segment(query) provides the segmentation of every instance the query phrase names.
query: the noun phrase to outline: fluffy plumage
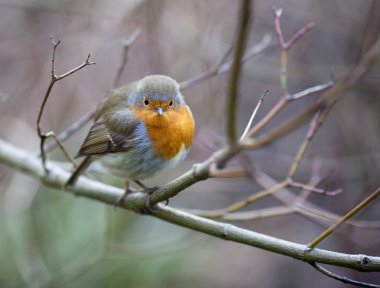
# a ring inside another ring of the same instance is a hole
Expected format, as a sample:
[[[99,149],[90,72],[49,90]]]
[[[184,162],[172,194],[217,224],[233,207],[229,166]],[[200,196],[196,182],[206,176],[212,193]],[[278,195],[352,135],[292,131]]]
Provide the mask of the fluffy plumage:
[[[170,77],[162,75],[151,75],[140,80],[112,91],[99,103],[95,116],[95,121],[79,151],[78,156],[86,156],[85,160],[69,179],[68,185],[73,184],[82,171],[90,165],[97,168],[103,172],[110,173],[128,180],[141,180],[150,177],[165,168],[173,166],[184,159],[192,143],[195,130],[193,117],[180,92],[178,83]]]

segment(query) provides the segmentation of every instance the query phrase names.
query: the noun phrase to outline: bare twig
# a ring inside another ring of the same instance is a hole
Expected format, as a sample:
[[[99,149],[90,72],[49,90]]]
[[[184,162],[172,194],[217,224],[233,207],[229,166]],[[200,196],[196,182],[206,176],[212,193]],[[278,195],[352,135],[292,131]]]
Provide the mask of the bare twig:
[[[196,210],[196,214],[203,217],[212,218],[220,218],[225,216],[231,213],[239,210],[245,207],[254,202],[269,196],[271,195],[282,188],[286,187],[287,183],[286,181],[283,181],[274,186],[269,189],[258,192],[247,197],[224,208],[216,210],[208,210],[206,211]]]
[[[310,95],[320,92],[322,92],[334,86],[334,81],[330,81],[324,84],[317,85],[296,93],[292,95],[286,92],[266,115],[255,125],[252,128],[247,134],[246,138],[251,137],[255,135],[263,128],[276,116],[285,108],[286,108],[289,103],[293,101],[304,97]],[[312,112],[316,110],[315,106],[310,106],[302,112],[297,116],[293,117],[288,123],[292,123],[291,128],[290,130],[287,129],[286,128],[287,132],[296,127],[298,126],[293,126],[295,123],[302,124],[303,121],[296,120],[299,118],[304,120],[311,116]],[[280,128],[278,127],[273,130],[277,130]]]
[[[180,89],[183,90],[192,87],[209,79],[219,74],[222,66],[228,59],[228,58],[233,50],[234,46],[232,44],[229,48],[214,67],[207,71],[194,77],[187,80],[181,82],[180,85]]]
[[[292,164],[288,174],[288,178],[291,179],[295,173],[299,166],[300,162],[308,147],[318,128],[321,124],[320,122],[321,120],[321,116],[323,112],[323,107],[321,107],[317,112],[311,122],[308,130],[304,140],[301,144]]]
[[[239,17],[238,30],[236,38],[236,47],[234,53],[234,60],[229,80],[228,96],[227,105],[226,130],[230,144],[235,146],[236,138],[236,115],[238,92],[239,83],[241,71],[241,66],[240,62],[246,46],[250,24],[251,21],[250,0],[243,0],[242,5],[240,9]]]
[[[267,88],[266,90],[262,96],[260,98],[254,110],[242,135],[240,139],[240,141],[243,141],[249,130],[251,126],[257,112],[259,108],[264,100],[264,99],[269,91]]]
[[[286,44],[286,48],[289,49],[289,47],[293,46],[300,38],[314,27],[314,23],[312,22],[310,22],[307,24],[299,30],[290,38]]]
[[[272,9],[274,21],[275,29],[279,43],[282,49],[286,47],[286,43],[284,39],[280,23],[280,18],[282,14],[283,10],[281,8],[277,8],[274,6],[273,5]]]
[[[84,63],[73,69],[63,74],[59,75],[55,75],[55,58],[56,50],[61,41],[56,42],[52,36],[51,38],[53,49],[52,56],[51,77],[51,81],[48,87],[40,107],[37,118],[37,132],[40,138],[40,151],[42,159],[43,167],[47,173],[47,169],[45,164],[46,160],[46,156],[44,146],[46,139],[51,136],[57,140],[58,139],[53,132],[47,133],[42,133],[41,126],[40,128],[40,123],[43,111],[48,98],[55,83],[60,80],[74,73],[88,65],[95,64],[95,62],[90,61],[90,53],[87,57]],[[58,143],[64,153],[73,164],[75,166],[76,164],[74,160],[72,159],[64,148],[62,142]]]
[[[116,88],[119,84],[121,77],[122,74],[126,66],[128,59],[128,53],[130,48],[138,39],[141,36],[142,32],[141,28],[137,28],[128,39],[122,41],[123,50],[122,53],[121,60],[118,67],[116,76],[113,83],[112,88]]]
[[[77,164],[73,157],[68,153],[63,144],[63,143],[55,133],[54,131],[51,131],[46,133],[45,132],[44,137],[47,138],[52,137],[56,142],[67,159],[72,163],[74,167],[77,167]],[[42,146],[44,145],[42,144],[41,144]],[[41,153],[40,154],[41,156]]]
[[[351,218],[359,211],[372,202],[375,198],[379,196],[380,192],[380,188],[376,190],[370,195],[357,205],[337,222],[322,233],[311,242],[308,245],[309,248],[313,248],[332,233],[341,225]]]
[[[317,159],[313,161],[310,178],[307,184],[308,186],[315,187],[322,181],[322,178],[320,173],[321,169],[321,163],[320,159]],[[307,203],[307,199],[308,197],[311,193],[311,191],[304,188],[298,196],[296,200],[292,205],[292,207],[298,208],[296,207],[303,205],[301,204]]]
[[[294,94],[291,96],[290,96],[292,100],[295,100],[306,96],[312,94],[324,91],[330,88],[334,85],[334,81],[330,80],[332,81],[327,82],[327,83],[311,87],[299,92]]]
[[[257,149],[271,143],[289,133],[299,127],[305,124],[305,122],[311,118],[312,114],[315,110],[315,106],[311,106],[292,118],[278,126],[271,131],[256,138],[252,139],[248,139],[244,141],[241,145],[244,149]],[[255,125],[248,134],[254,134],[266,124],[262,121],[262,126]],[[268,123],[270,119],[267,119]],[[252,131],[254,133],[249,133]]]
[[[264,117],[252,127],[250,131],[247,133],[246,138],[254,136],[258,132],[263,128],[277,115],[288,105],[288,101],[286,97],[281,97],[268,113],[266,113]]]
[[[275,217],[283,216],[292,214],[296,212],[295,209],[291,208],[292,207],[276,206],[278,207],[274,207],[259,209],[248,211],[231,213],[221,217],[221,219],[229,221],[249,221],[261,219],[265,219]]]
[[[280,20],[282,13],[282,9],[277,9],[274,5],[272,8],[275,28],[276,34],[281,47],[281,67],[280,80],[281,86],[285,94],[287,91],[287,68],[288,50],[305,34],[315,25],[313,23],[309,23],[299,30],[291,37],[289,41],[285,42],[280,22]]]
[[[325,189],[316,188],[315,186],[305,184],[293,181],[294,180],[288,179],[288,184],[290,187],[302,189],[307,191],[312,192],[319,194],[330,196],[334,196],[339,194],[344,190],[342,189],[338,189],[330,191]]]
[[[233,63],[233,60],[227,62],[226,52],[217,64],[217,65],[209,70],[184,81],[180,82],[180,89],[183,90],[190,88],[199,84],[215,76],[224,74],[228,72],[231,68]],[[269,35],[264,35],[261,41],[257,44],[250,47],[245,53],[242,57],[240,63],[243,64],[255,56],[256,56],[265,50],[273,45],[272,37]]]
[[[380,285],[354,280],[344,276],[341,276],[330,271],[324,268],[320,265],[314,262],[310,263],[308,263],[318,271],[329,277],[342,282],[348,284],[354,285],[359,287],[376,288],[380,288]]]
[[[287,41],[284,40],[284,38],[280,22],[280,19],[282,15],[283,10],[280,8],[276,8],[274,5],[272,8],[274,21],[275,29],[281,48],[287,50],[292,46],[305,34],[314,27],[314,23],[310,22],[300,29]]]

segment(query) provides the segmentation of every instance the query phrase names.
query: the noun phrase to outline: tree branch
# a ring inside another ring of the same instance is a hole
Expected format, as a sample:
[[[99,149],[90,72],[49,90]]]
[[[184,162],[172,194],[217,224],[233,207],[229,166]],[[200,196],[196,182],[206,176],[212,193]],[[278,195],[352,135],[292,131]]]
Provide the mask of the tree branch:
[[[363,271],[380,271],[380,257],[348,254],[340,253],[316,248],[307,252],[307,246],[269,236],[244,229],[238,227],[233,225],[202,218],[173,208],[158,205],[158,212],[151,215],[168,222],[226,240],[228,240],[288,256],[310,263],[315,262],[345,267],[356,270]],[[54,188],[62,189],[70,174],[62,169],[57,163],[50,161],[46,163],[51,173],[45,174],[41,161],[31,153],[16,147],[0,139],[0,162],[32,176],[38,179],[47,186]],[[113,205],[123,192],[123,190],[82,177],[80,177],[76,185],[67,190],[61,190],[75,195],[90,198],[108,204]],[[139,213],[145,210],[145,204],[149,196],[141,193],[132,193],[125,198],[120,207]],[[192,178],[192,174],[186,173],[187,177],[182,176],[182,181],[178,181],[174,180],[171,186],[164,185],[161,189],[179,189],[180,184],[188,178]]]
[[[42,158],[42,162],[46,173],[48,171],[45,165],[46,159],[46,153],[44,149],[46,139],[49,137],[53,137],[56,141],[63,152],[70,162],[75,166],[76,166],[75,160],[72,158],[64,148],[63,144],[54,132],[42,133],[41,125],[41,120],[44,109],[53,87],[57,81],[59,81],[72,74],[89,65],[95,64],[95,62],[90,61],[90,53],[84,62],[80,65],[61,75],[56,75],[55,70],[55,57],[57,48],[61,41],[56,42],[51,35],[52,48],[53,47],[51,63],[51,80],[43,98],[37,117],[36,125],[37,133],[40,138],[40,154]]]
[[[373,284],[371,283],[367,283],[351,279],[347,277],[338,275],[324,268],[316,263],[310,263],[312,267],[314,267],[316,270],[329,277],[342,282],[360,287],[375,288],[380,288],[380,285]]]
[[[227,112],[226,131],[231,145],[236,143],[236,116],[237,104],[239,81],[241,73],[241,66],[240,62],[246,46],[250,24],[251,18],[250,4],[250,0],[244,0],[242,3],[239,19],[238,30],[236,39],[236,46],[234,56],[234,60],[230,76],[228,93],[229,92],[227,104]]]

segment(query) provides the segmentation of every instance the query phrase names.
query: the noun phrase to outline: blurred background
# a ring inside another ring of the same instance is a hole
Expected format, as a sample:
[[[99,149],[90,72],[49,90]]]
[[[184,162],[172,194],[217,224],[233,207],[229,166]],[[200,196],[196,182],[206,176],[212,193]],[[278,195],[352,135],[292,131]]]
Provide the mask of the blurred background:
[[[128,38],[138,26],[143,33],[129,52],[129,60],[120,82],[127,83],[150,74],[167,74],[181,82],[213,67],[230,47],[234,37],[239,1],[215,0],[161,0],[151,1],[129,0],[104,1],[98,0],[0,0],[0,137],[24,149],[36,152],[39,144],[35,124],[38,109],[50,80],[51,51],[50,34],[61,41],[56,58],[56,72],[60,74],[82,63],[89,52],[96,63],[57,83],[48,101],[42,120],[43,131],[61,132],[95,105],[111,88],[123,50],[119,40]],[[346,287],[340,283],[325,277],[306,264],[293,259],[250,247],[217,239],[181,228],[154,218],[135,214],[44,187],[36,180],[0,165],[0,287],[306,287]],[[337,78],[349,71],[380,34],[380,1],[361,0],[302,1],[298,0],[268,1],[254,1],[254,18],[247,46],[259,43],[265,34],[275,36],[271,7],[275,5],[284,9],[282,25],[286,39],[308,22],[313,21],[316,26],[289,51],[288,82],[290,94],[330,81],[331,70]],[[342,215],[380,185],[379,172],[380,148],[380,66],[378,62],[339,102],[313,141],[295,177],[297,181],[308,182],[314,162],[319,161],[322,174],[331,189],[343,188],[344,192],[334,197],[311,195],[308,200],[331,212]],[[222,75],[186,90],[184,94],[196,120],[197,130],[196,140],[188,159],[177,169],[168,171],[148,181],[148,185],[162,185],[191,168],[194,163],[202,161],[224,143],[225,108],[227,75]],[[270,92],[256,118],[262,118],[282,95],[279,81],[280,49],[275,45],[244,64],[238,114],[239,132],[243,130],[257,101],[266,88]],[[170,201],[170,205],[181,208],[218,209],[262,189],[250,180],[238,178],[209,180],[192,186]],[[241,227],[300,243],[308,243],[329,224],[321,225],[297,214],[273,218],[235,223]],[[248,153],[252,160],[274,179],[282,181],[307,130],[307,124],[265,148]],[[341,252],[380,255],[380,229],[363,229],[346,225],[322,243],[319,247]],[[315,101],[317,96],[312,95],[293,103],[262,131],[268,131]],[[348,270],[333,268],[335,272],[360,280],[380,283],[380,273],[366,274]],[[360,212],[357,219],[380,221],[379,200]],[[89,128],[89,124],[66,142],[67,149],[75,155]],[[246,209],[257,209],[279,205],[275,198],[267,198]],[[61,153],[56,150],[48,156],[56,160],[65,160]],[[104,180],[122,187],[122,183],[113,179]]]

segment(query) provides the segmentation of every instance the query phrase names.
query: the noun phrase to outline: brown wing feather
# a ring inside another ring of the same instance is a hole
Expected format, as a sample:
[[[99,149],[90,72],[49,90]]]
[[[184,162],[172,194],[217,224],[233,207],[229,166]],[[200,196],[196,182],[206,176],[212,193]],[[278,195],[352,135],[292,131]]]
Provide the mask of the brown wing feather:
[[[125,135],[119,132],[114,132],[107,128],[104,122],[96,122],[92,127],[89,132],[77,156],[85,156],[119,152],[127,151],[129,148],[128,139],[132,135]]]

